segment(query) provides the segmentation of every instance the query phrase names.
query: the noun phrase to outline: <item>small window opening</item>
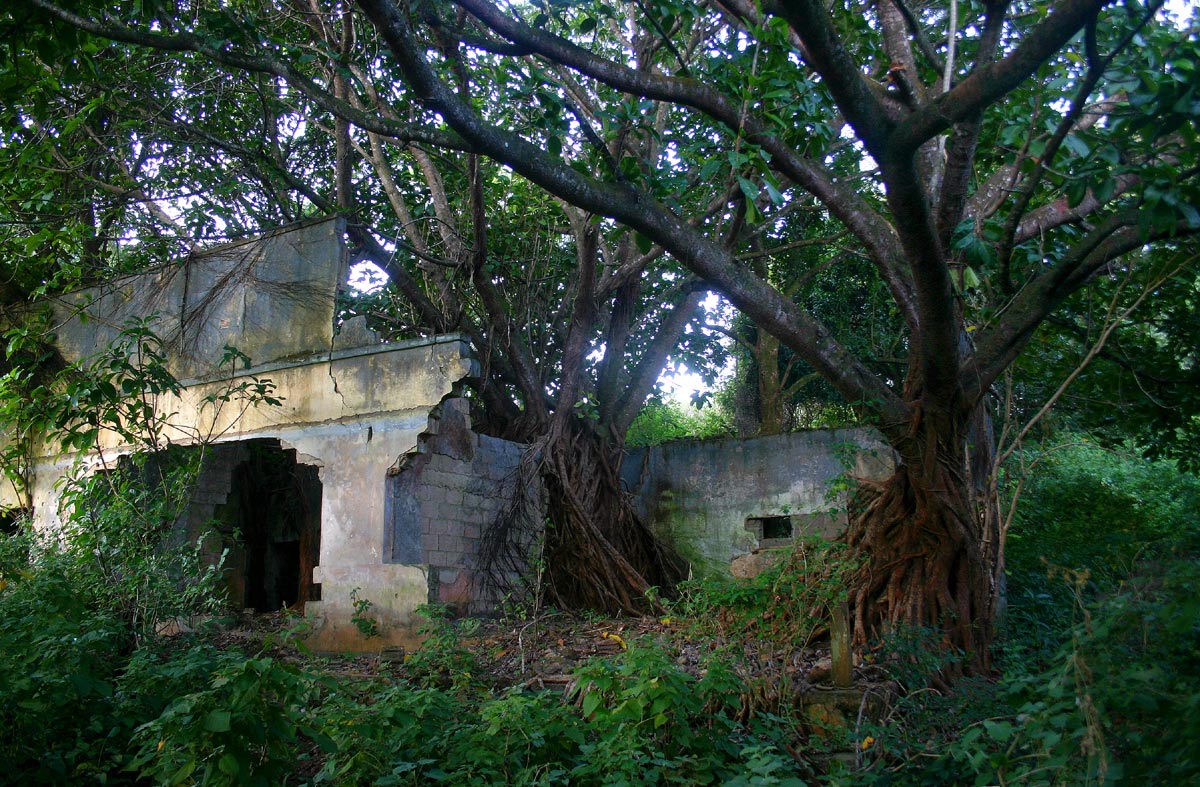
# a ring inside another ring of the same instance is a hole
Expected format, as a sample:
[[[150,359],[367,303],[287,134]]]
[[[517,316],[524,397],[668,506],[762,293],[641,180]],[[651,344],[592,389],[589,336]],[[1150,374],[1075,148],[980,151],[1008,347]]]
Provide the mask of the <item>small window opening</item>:
[[[763,519],[763,539],[784,539],[793,537],[793,531],[792,518],[789,516],[777,516],[775,517],[768,517]]]
[[[776,516],[752,517],[746,520],[745,529],[753,534],[758,541],[784,540],[790,539],[794,537],[793,516]]]

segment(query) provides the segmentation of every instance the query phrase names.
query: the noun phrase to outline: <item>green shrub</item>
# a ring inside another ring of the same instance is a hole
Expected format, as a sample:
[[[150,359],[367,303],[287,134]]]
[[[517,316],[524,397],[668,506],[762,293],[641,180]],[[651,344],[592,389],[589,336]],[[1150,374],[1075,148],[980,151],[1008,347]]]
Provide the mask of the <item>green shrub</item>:
[[[0,415],[14,426],[0,463],[8,481],[20,487],[32,455],[43,441],[71,451],[92,452],[103,433],[137,450],[93,473],[79,462],[58,485],[60,528],[37,536],[28,530],[0,538],[0,756],[6,767],[2,778],[22,784],[145,783],[132,770],[150,761],[133,759],[129,741],[152,724],[167,725],[180,714],[180,702],[199,693],[221,661],[210,651],[159,649],[155,634],[166,620],[210,614],[219,609],[220,566],[203,562],[199,546],[177,535],[177,523],[194,485],[203,449],[171,449],[155,405],[155,396],[178,393],[181,387],[168,370],[164,344],[152,334],[149,319],[128,323],[115,343],[93,358],[53,374],[36,373],[18,363],[0,379]],[[269,381],[252,380],[206,398],[206,407],[233,401],[276,403]],[[34,332],[21,328],[8,333],[10,354],[28,344]],[[243,358],[227,347],[225,364]]]
[[[1029,482],[1009,550],[1010,608],[1002,650],[1003,677],[997,682],[960,685],[947,697],[928,690],[902,699],[887,723],[867,731],[876,740],[862,768],[839,774],[830,783],[845,785],[1029,785],[1035,787],[1076,787],[1200,783],[1200,674],[1194,666],[1200,662],[1200,530],[1196,518],[1200,481],[1171,467],[1083,445],[1054,452]]]
[[[435,604],[421,605],[417,611],[427,620],[418,629],[418,633],[425,637],[420,648],[407,656],[404,663],[406,676],[414,685],[424,688],[445,688],[459,691],[476,687],[479,670],[474,653],[463,644],[457,624],[451,620],[447,606]],[[478,620],[466,619],[459,623],[470,631],[478,625]]]
[[[1160,784],[1196,784],[1200,776],[1200,676],[1200,602],[1195,595],[1200,569],[1194,556],[1154,567],[1158,578],[1132,580],[1115,593],[1083,609],[1082,620],[1071,629],[1069,639],[1046,670],[1010,676],[993,694],[989,715],[966,726],[929,759],[912,757],[905,777],[861,782],[891,784],[1016,784],[1049,787],[1073,787]],[[931,778],[931,772],[940,772],[941,780]]]
[[[633,422],[626,435],[626,444],[632,447],[656,445],[672,441],[692,439],[715,439],[729,436],[734,433],[732,419],[726,411],[715,405],[696,407],[683,404],[673,400],[650,400]]]
[[[167,620],[215,614],[222,609],[221,565],[204,562],[200,546],[207,536],[201,534],[195,542],[182,539],[176,524],[187,505],[199,470],[201,455],[200,451],[173,450],[139,453],[126,457],[112,470],[67,478],[60,486],[60,509],[65,516],[56,548],[61,551],[73,584],[87,588],[93,605],[123,620],[134,640],[146,640]]]
[[[1028,480],[1019,504],[1018,516],[1008,540],[1008,563],[1013,572],[1044,572],[1040,559],[1072,569],[1087,569],[1096,584],[1108,589],[1129,575],[1137,561],[1151,556],[1200,528],[1196,515],[1200,507],[1200,478],[1179,472],[1172,463],[1146,461],[1130,453],[1115,452],[1082,442],[1049,452]]]
[[[362,785],[418,783],[427,769],[437,771],[439,746],[444,737],[458,730],[474,715],[474,708],[452,694],[436,689],[419,689],[402,686],[381,687],[376,683],[364,682],[360,684],[342,685],[343,691],[330,694],[312,716],[319,721],[325,734],[333,741],[334,748],[315,777],[315,783],[351,787]]]
[[[847,545],[814,537],[798,541],[790,550],[780,552],[780,557],[771,567],[749,580],[713,577],[681,583],[675,609],[680,616],[692,621],[696,635],[728,639],[766,641],[790,647],[804,647],[827,630],[831,607],[847,598],[846,579],[856,566],[849,558]]]
[[[127,637],[118,619],[90,606],[88,596],[71,581],[69,561],[55,551],[42,552],[30,563],[28,553],[40,551],[28,536],[12,536],[0,539],[0,673],[0,756],[8,777],[21,784],[63,784],[82,769],[105,768],[110,755],[105,746],[105,727],[111,711],[114,683]]]
[[[1010,654],[1021,660],[1037,660],[1051,655],[1062,641],[1065,632],[1076,622],[1075,583],[1055,580],[1051,575],[1059,568],[1086,573],[1082,588],[1086,599],[1094,600],[1115,590],[1139,562],[1169,554],[1175,545],[1200,538],[1200,478],[1179,472],[1170,462],[1149,462],[1129,453],[1116,452],[1079,442],[1047,453],[1027,482],[1007,545],[1009,612],[1007,624]]]
[[[167,536],[174,524],[174,497],[139,483],[147,471],[145,459],[139,456],[114,473],[68,481],[63,490],[67,519],[59,532],[37,536],[28,530],[0,539],[0,692],[0,757],[24,784],[60,784],[88,780],[111,784],[133,779],[121,773],[128,759],[128,740],[134,729],[158,715],[169,701],[169,684],[143,681],[139,691],[130,690],[128,681],[139,673],[134,667],[152,651],[135,649],[152,643],[157,626],[167,618],[211,612],[217,607],[217,567],[202,565],[196,545],[168,543]],[[178,465],[161,465],[169,489],[189,483],[195,463],[185,462]]]
[[[196,782],[206,785],[259,785],[266,787],[281,784],[296,768],[303,737],[332,752],[333,741],[309,724],[307,708],[314,703],[325,685],[320,680],[290,664],[268,657],[245,658],[239,654],[223,654],[202,689],[176,697],[158,717],[140,726],[133,738],[139,752],[129,766],[160,784],[171,785]]]
[[[131,626],[148,618],[129,618],[130,601],[117,591],[143,595],[137,602],[155,610],[184,611],[183,602],[195,599],[189,591],[180,591],[175,575],[154,575],[169,563],[149,562],[135,582],[110,584],[113,575],[100,569],[101,562],[78,542],[41,539],[23,533],[0,540],[0,678],[0,759],[21,784],[66,784],[90,779],[111,784],[123,782],[122,771],[128,759],[128,741],[136,727],[156,717],[186,684],[180,676],[206,671],[205,662],[169,660],[152,670],[151,665],[163,661],[144,631],[135,639]],[[92,544],[94,550],[118,550],[125,541],[114,532],[103,544]],[[136,641],[143,647],[130,650]]]
[[[424,785],[434,782],[450,785],[639,785],[666,784],[803,785],[791,774],[796,767],[774,739],[785,727],[763,717],[748,725],[737,721],[741,688],[729,671],[714,666],[702,680],[687,675],[661,648],[633,646],[618,657],[590,663],[579,670],[571,704],[555,693],[511,689],[497,696],[395,686],[381,692],[344,693],[330,697],[316,714],[336,748],[313,781],[324,785]]]

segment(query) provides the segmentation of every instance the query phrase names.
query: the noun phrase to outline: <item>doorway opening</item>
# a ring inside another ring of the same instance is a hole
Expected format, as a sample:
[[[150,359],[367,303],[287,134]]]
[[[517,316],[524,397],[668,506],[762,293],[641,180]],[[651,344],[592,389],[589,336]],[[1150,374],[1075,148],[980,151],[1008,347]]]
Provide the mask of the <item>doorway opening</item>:
[[[317,466],[298,463],[296,451],[282,448],[278,440],[260,439],[245,442],[230,477],[229,494],[219,516],[225,526],[238,534],[236,547],[229,552],[227,582],[231,600],[259,612],[272,612],[319,599],[320,587],[312,582],[312,571],[319,559],[322,489]]]

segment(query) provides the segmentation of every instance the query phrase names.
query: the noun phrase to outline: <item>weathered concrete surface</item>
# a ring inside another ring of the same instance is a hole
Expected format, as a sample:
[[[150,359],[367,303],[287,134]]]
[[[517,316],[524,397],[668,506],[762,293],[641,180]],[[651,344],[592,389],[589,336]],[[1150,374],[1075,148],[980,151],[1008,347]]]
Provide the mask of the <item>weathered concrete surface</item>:
[[[296,449],[302,463],[318,466],[323,490],[320,559],[312,579],[321,585],[322,601],[308,603],[305,611],[317,627],[310,644],[320,650],[374,649],[392,645],[413,645],[414,609],[429,600],[428,578],[424,566],[394,564],[384,559],[387,470],[418,447],[419,437],[428,428],[429,412],[463,380],[477,372],[466,338],[456,335],[393,345],[378,345],[329,359],[256,368],[231,381],[198,383],[184,389],[182,397],[162,396],[155,404],[174,443],[229,442],[261,437],[278,438],[286,448]],[[71,466],[75,457],[47,457],[38,462],[32,485],[33,510],[38,527],[56,527],[59,523],[55,484]],[[252,378],[273,380],[284,399],[282,406],[244,406],[231,401],[218,408],[204,400],[209,395]],[[383,637],[364,640],[352,622],[351,591],[372,603]],[[129,448],[105,440],[103,459],[109,464]],[[99,452],[83,459],[95,465],[102,459]]]
[[[775,547],[757,548],[750,552],[739,554],[730,561],[729,570],[730,575],[737,579],[749,579],[757,576],[771,569],[780,561],[786,559],[791,551],[785,546]]]
[[[882,478],[892,470],[891,451],[870,429],[799,432],[753,439],[673,443],[630,451],[623,465],[623,479],[641,510],[661,534],[676,543],[697,574],[729,574],[731,561],[758,548],[781,545],[746,527],[749,520],[771,517],[790,517],[794,536],[815,535],[833,538],[844,528],[846,498],[836,488],[858,478]]]
[[[197,255],[187,262],[64,298],[55,304],[59,345],[70,360],[92,355],[114,339],[127,317],[158,313],[151,327],[169,343],[171,367],[185,385],[181,395],[162,395],[154,404],[164,437],[176,444],[218,444],[269,438],[297,454],[296,463],[318,469],[320,486],[320,554],[310,580],[320,585],[320,598],[305,607],[316,628],[309,644],[321,650],[369,650],[414,644],[414,609],[429,601],[443,601],[475,613],[496,601],[481,595],[476,568],[480,538],[512,497],[523,447],[473,433],[465,403],[452,397],[463,380],[478,373],[467,339],[457,335],[382,345],[362,324],[350,323],[334,337],[335,296],[347,268],[340,221],[325,220],[282,230],[263,238]],[[625,481],[663,533],[680,545],[698,571],[729,571],[731,559],[776,544],[781,523],[766,518],[784,517],[788,537],[813,531],[830,537],[840,528],[842,500],[827,498],[832,482],[846,476],[877,477],[891,466],[886,448],[867,431],[795,433],[757,440],[672,444],[632,453],[625,465]],[[75,462],[109,465],[129,449],[110,435],[94,453],[81,457],[46,454],[37,459],[30,490],[35,521],[44,528],[59,524],[55,484]],[[355,623],[354,597],[367,601],[383,636],[365,640]],[[238,392],[269,380],[281,404],[252,406]],[[227,344],[252,357],[252,368],[234,372],[217,366]],[[220,506],[222,472],[213,469],[201,507]]]
[[[29,504],[28,499],[28,491],[19,480],[4,477],[0,477],[0,514],[8,515],[12,513],[26,510]],[[5,430],[0,430],[0,446],[6,446],[10,444],[12,439]]]
[[[115,341],[128,319],[153,317],[149,326],[170,350],[169,367],[178,378],[200,378],[221,373],[219,366],[226,345],[235,347],[257,365],[310,356],[329,349],[333,338],[335,299],[333,295],[346,276],[347,260],[344,242],[344,222],[340,219],[321,219],[280,230],[251,240],[219,246],[152,271],[61,296],[51,301],[57,333],[56,346],[71,363],[95,354]]]
[[[195,256],[188,261],[60,299],[56,304],[58,346],[69,360],[83,359],[101,350],[117,336],[126,318],[157,312],[151,328],[168,343],[169,365],[184,386],[180,395],[160,395],[154,405],[163,438],[175,444],[219,444],[269,437],[296,451],[298,463],[318,468],[321,485],[320,555],[311,580],[320,585],[320,598],[305,607],[316,628],[309,644],[320,650],[354,650],[413,644],[414,608],[429,600],[430,583],[425,565],[392,563],[385,551],[385,505],[388,471],[417,449],[431,412],[467,378],[479,373],[467,339],[457,334],[383,345],[362,325],[352,325],[334,340],[335,297],[347,271],[342,221],[324,219]],[[61,525],[55,483],[75,465],[112,467],[117,457],[131,450],[108,432],[96,450],[84,456],[56,455],[51,445],[36,459],[27,500],[38,527]],[[366,640],[355,625],[352,593],[369,602],[383,636]],[[252,404],[239,392],[269,380],[281,405]],[[219,368],[225,345],[233,345],[253,359],[250,369]]]

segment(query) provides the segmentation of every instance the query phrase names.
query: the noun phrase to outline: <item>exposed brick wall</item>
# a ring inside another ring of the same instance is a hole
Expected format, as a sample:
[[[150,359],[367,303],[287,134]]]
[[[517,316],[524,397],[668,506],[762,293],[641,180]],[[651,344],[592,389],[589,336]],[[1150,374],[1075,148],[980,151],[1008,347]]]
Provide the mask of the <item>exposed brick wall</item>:
[[[465,399],[448,399],[430,420],[430,431],[423,436],[417,452],[404,457],[389,479],[388,507],[389,541],[386,549],[391,562],[428,565],[431,602],[451,604],[460,612],[487,612],[497,600],[483,597],[475,570],[480,538],[512,499],[524,445],[472,433]]]
[[[624,481],[640,511],[664,537],[675,540],[699,572],[729,573],[731,560],[759,547],[776,545],[754,524],[763,518],[788,517],[795,536],[813,533],[832,537],[844,524],[844,516],[826,496],[834,480],[848,476],[861,478],[884,477],[891,468],[891,455],[874,434],[863,430],[834,430],[790,434],[758,439],[676,443],[631,451],[623,466]],[[525,446],[472,433],[466,400],[448,399],[435,412],[416,452],[405,456],[389,476],[386,558],[391,562],[428,567],[430,601],[452,605],[461,613],[493,612],[499,599],[486,597],[480,582],[477,560],[481,538],[513,498],[517,482],[517,472]],[[507,578],[515,588],[520,577],[510,573]],[[536,545],[517,550],[532,556]]]

